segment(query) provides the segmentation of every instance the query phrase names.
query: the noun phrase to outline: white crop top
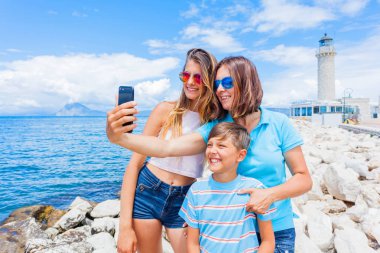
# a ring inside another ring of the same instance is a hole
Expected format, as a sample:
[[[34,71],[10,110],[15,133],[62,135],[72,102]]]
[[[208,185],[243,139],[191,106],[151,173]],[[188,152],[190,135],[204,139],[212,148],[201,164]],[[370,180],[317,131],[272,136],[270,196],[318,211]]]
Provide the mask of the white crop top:
[[[147,162],[163,170],[190,177],[194,178],[198,178],[202,176],[203,170],[204,154],[203,152],[196,155],[176,157],[157,158],[153,157]],[[194,132],[200,126],[200,122],[199,113],[191,111],[186,111],[182,117],[182,135]],[[166,140],[170,139],[172,131],[169,129],[165,137]]]

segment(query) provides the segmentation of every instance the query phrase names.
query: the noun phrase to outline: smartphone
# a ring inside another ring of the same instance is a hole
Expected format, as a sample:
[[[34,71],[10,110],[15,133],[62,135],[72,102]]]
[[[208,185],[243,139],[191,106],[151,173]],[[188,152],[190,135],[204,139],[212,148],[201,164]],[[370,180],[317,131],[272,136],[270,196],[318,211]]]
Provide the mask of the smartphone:
[[[134,88],[130,86],[121,86],[119,87],[118,100],[118,105],[120,105],[127,102],[135,100],[134,99]],[[134,122],[127,122],[129,123],[124,123],[123,126],[129,125],[133,123]],[[132,133],[132,130],[128,132],[128,133]]]

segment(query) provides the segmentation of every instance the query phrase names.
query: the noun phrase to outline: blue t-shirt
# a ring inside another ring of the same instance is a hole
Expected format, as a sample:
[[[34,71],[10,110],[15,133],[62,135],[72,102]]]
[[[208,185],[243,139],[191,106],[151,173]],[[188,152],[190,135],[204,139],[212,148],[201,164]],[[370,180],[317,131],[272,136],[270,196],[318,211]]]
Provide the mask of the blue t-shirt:
[[[276,214],[276,208],[271,206],[264,215],[256,215],[255,213],[246,211],[246,204],[250,198],[249,194],[236,194],[240,189],[253,188],[266,188],[263,184],[256,179],[244,177],[239,174],[233,181],[226,183],[221,183],[214,180],[211,175],[208,180],[200,180],[193,184],[189,190],[180,210],[179,214],[187,223],[191,227],[199,229],[201,252],[257,252],[259,245],[256,233],[257,229],[257,218],[261,220],[271,220]]]
[[[303,140],[290,122],[286,115],[261,108],[261,117],[257,127],[250,132],[251,139],[251,143],[244,160],[238,164],[238,173],[246,177],[252,177],[262,182],[266,187],[273,187],[282,184],[286,181],[285,162],[284,153],[294,148],[303,144]],[[274,231],[280,231],[294,227],[293,216],[290,199],[286,199],[273,203],[278,211],[278,215],[272,221]],[[205,142],[207,143],[208,136],[212,128],[217,124],[221,122],[233,122],[232,117],[228,114],[223,120],[215,120],[205,124],[196,130],[201,134]]]

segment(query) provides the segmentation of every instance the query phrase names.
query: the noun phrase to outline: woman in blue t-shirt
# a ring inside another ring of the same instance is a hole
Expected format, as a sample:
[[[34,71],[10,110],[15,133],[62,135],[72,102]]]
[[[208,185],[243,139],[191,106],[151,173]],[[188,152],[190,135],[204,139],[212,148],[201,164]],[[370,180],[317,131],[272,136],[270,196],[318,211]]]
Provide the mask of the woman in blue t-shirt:
[[[181,156],[197,154],[205,151],[208,134],[214,125],[222,121],[235,122],[245,127],[250,134],[252,140],[246,158],[238,167],[238,173],[244,176],[256,178],[265,184],[269,189],[247,189],[240,193],[250,193],[251,197],[247,207],[248,211],[259,213],[264,213],[272,203],[278,208],[278,215],[272,220],[275,233],[276,247],[275,252],[294,252],[295,234],[290,198],[298,196],[310,190],[312,186],[312,181],[305,162],[301,147],[303,142],[299,135],[285,115],[270,111],[260,107],[263,94],[261,84],[255,67],[246,57],[226,57],[217,65],[214,89],[225,113],[221,120],[216,120],[206,123],[195,132],[167,141],[153,137],[124,134],[137,126],[133,125],[122,127],[123,123],[136,119],[128,115],[138,113],[134,108],[136,102],[130,102],[116,108],[109,112],[107,118],[107,135],[111,142],[145,155],[156,157]],[[286,180],[285,162],[293,176]]]

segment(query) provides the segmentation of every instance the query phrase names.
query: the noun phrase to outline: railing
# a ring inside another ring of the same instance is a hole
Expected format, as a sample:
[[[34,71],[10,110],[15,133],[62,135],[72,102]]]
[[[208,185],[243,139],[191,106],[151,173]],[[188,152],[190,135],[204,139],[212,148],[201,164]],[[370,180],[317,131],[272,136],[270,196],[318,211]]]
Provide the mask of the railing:
[[[339,127],[340,128],[350,131],[354,132],[355,133],[364,133],[372,135],[370,136],[375,136],[380,137],[380,128],[364,127],[365,126],[356,125],[340,124]]]

